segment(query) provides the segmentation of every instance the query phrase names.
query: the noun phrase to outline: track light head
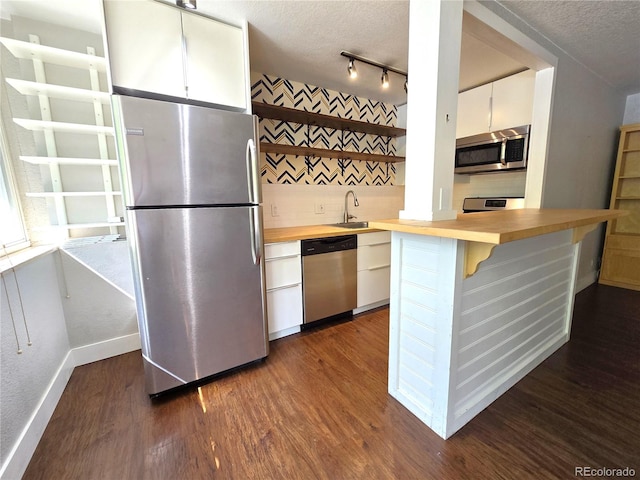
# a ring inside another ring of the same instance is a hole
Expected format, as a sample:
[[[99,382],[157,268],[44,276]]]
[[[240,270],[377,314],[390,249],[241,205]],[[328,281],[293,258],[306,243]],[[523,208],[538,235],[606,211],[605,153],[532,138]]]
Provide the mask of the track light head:
[[[347,58],[349,62],[347,69],[349,76],[352,80],[358,77],[358,73],[356,70],[355,62],[356,60],[364,64],[374,67],[382,69],[381,86],[384,89],[389,89],[390,85],[389,76],[389,72],[392,72],[398,75],[404,76],[405,78],[404,86],[405,92],[408,92],[408,72],[378,62],[347,51],[342,50],[339,55]],[[179,0],[183,2],[188,0]]]
[[[386,88],[385,89],[389,87],[389,78],[387,69],[383,69],[382,77],[381,78],[382,88]]]
[[[352,58],[349,59],[348,70],[349,76],[352,80],[353,79],[357,78],[358,74],[355,65],[355,60]]]

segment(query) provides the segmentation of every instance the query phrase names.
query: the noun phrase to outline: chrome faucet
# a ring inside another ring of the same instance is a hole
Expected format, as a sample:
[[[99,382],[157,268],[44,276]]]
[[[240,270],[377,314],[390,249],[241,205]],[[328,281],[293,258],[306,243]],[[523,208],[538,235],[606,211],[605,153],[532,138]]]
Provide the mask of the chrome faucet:
[[[355,207],[359,207],[359,203],[355,193],[353,190],[349,190],[345,195],[345,204],[343,220],[344,224],[349,222],[349,220],[357,218],[357,217],[348,213],[348,205],[347,201],[348,199],[348,195],[351,194],[353,195],[354,205]]]

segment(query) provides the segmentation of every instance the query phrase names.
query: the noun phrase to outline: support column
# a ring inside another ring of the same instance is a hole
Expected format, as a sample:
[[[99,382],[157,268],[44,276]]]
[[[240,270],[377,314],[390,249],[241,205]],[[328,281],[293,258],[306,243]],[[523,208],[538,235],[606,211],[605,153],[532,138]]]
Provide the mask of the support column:
[[[411,76],[408,95],[407,114],[405,209],[400,212],[400,218],[431,221],[456,218],[456,211],[452,209],[452,196],[460,54],[462,26],[463,2],[458,0],[410,0],[409,39],[409,69]]]

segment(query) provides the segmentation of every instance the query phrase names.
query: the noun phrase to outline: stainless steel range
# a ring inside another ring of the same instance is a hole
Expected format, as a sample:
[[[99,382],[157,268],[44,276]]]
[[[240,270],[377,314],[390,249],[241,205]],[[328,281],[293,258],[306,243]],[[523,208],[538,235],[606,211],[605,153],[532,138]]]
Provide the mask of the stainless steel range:
[[[463,212],[468,213],[488,211],[493,211],[524,208],[524,197],[466,197],[463,202]]]

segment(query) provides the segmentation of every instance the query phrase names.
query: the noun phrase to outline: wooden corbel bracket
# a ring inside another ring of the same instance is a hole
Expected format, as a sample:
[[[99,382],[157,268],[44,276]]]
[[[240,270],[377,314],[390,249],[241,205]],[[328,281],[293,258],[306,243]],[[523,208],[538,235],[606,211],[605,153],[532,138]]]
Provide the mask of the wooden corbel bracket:
[[[488,243],[468,241],[466,243],[465,253],[464,278],[468,278],[476,272],[480,263],[488,259],[497,245]]]

